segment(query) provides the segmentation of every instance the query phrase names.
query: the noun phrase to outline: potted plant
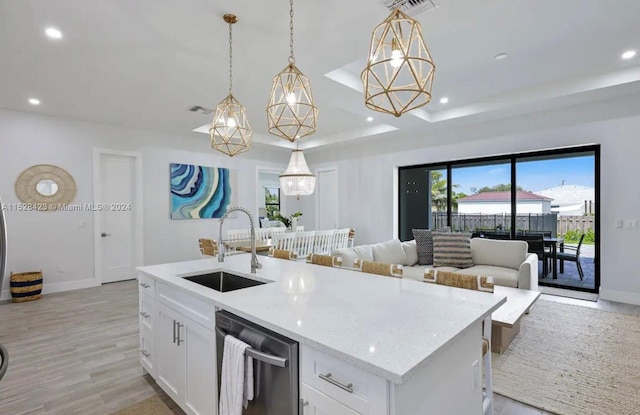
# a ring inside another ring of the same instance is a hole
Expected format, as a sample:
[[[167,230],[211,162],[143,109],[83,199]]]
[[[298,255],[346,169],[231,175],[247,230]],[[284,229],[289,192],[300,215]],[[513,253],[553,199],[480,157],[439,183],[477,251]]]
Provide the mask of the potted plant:
[[[298,212],[293,213],[291,216],[291,230],[295,232],[297,229],[298,223],[298,219],[301,215],[302,217],[302,213],[298,211]]]
[[[280,214],[276,215],[274,218],[279,221],[283,223],[287,228],[292,230],[295,231],[297,227],[297,225],[298,217],[302,216],[302,212],[296,212],[289,216],[290,217],[285,217]]]

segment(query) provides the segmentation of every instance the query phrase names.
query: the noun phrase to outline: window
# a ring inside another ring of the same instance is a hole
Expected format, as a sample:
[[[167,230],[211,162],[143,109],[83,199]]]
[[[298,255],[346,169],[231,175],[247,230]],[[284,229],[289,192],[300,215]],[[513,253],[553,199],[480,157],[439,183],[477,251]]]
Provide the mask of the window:
[[[265,205],[267,213],[267,217],[269,220],[273,220],[275,215],[280,214],[280,188],[276,187],[265,187]]]

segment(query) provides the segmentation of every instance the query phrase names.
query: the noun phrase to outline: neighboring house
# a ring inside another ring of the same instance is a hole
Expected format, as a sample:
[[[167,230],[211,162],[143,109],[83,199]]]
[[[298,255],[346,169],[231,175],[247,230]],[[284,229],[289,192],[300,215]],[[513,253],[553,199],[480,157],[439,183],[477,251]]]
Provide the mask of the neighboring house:
[[[539,191],[537,193],[553,199],[551,206],[551,211],[556,212],[561,216],[579,216],[585,214],[595,214],[595,189],[591,187],[579,185],[562,185]]]
[[[473,214],[496,214],[509,213],[511,209],[511,191],[496,191],[494,192],[482,192],[463,198],[458,199],[458,213]],[[535,193],[524,191],[517,191],[517,214],[538,213],[550,213],[552,199]]]

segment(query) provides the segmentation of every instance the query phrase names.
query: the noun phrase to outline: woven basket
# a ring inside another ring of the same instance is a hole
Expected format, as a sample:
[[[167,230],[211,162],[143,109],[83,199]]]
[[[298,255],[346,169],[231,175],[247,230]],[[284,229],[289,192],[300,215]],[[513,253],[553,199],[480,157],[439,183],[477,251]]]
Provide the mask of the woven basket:
[[[10,290],[13,302],[24,302],[36,300],[41,298],[42,284],[43,280],[42,271],[33,272],[13,273],[10,274]]]

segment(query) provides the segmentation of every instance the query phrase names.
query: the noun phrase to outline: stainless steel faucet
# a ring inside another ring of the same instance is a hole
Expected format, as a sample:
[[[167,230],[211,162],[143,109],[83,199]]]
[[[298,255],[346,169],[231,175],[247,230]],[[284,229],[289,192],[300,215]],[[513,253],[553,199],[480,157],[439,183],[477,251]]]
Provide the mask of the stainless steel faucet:
[[[245,213],[249,218],[250,223],[251,241],[251,273],[256,273],[256,270],[262,268],[262,266],[258,261],[256,253],[256,242],[254,220],[252,215],[249,210],[237,206],[228,208],[225,214],[220,220],[220,224],[218,244],[218,262],[224,262],[225,255],[223,242],[222,235],[223,235],[222,230],[224,219],[232,212],[237,211]]]

